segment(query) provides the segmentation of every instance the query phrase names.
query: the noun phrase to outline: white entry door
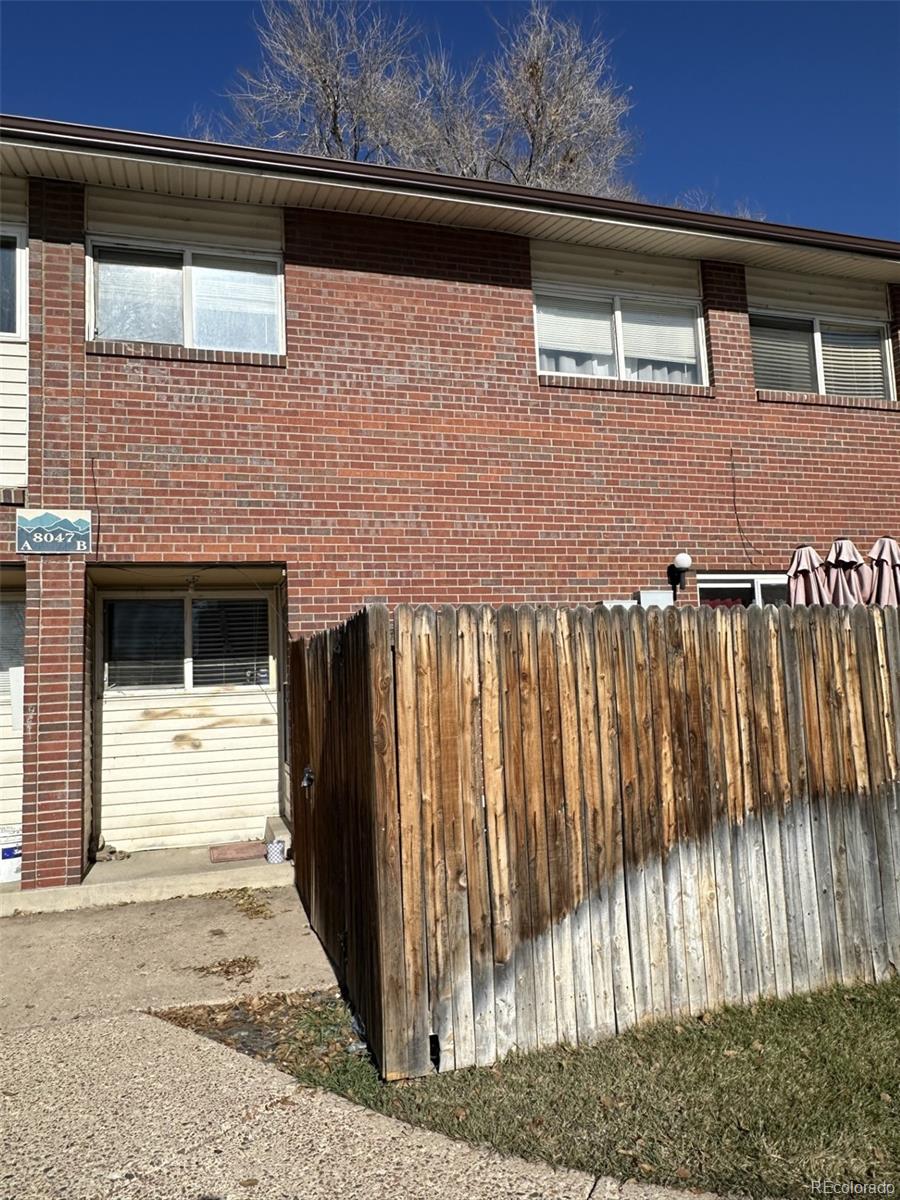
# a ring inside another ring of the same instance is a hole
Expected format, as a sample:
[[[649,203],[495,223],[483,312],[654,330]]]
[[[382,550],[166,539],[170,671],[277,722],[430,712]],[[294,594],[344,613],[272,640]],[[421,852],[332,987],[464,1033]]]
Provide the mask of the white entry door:
[[[99,706],[100,742],[100,831],[107,845],[125,851],[213,844],[263,837],[267,817],[277,815],[279,804],[279,698],[274,595],[254,593],[104,595],[100,606],[99,671],[102,687]]]

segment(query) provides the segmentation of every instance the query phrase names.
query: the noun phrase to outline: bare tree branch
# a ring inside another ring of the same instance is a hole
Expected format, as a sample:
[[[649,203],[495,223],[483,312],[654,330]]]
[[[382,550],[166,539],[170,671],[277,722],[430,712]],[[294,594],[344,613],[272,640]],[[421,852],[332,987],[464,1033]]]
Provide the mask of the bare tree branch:
[[[620,174],[633,146],[624,122],[630,108],[627,93],[616,87],[609,70],[609,44],[598,31],[586,38],[577,21],[556,18],[545,0],[533,0],[509,28],[498,28],[499,48],[491,62],[478,61],[460,73],[445,53],[418,51],[419,35],[403,16],[357,0],[265,0],[257,31],[261,54],[259,68],[239,71],[239,82],[229,94],[230,112],[192,121],[195,133],[330,157],[395,164],[472,177],[606,195],[630,194]]]

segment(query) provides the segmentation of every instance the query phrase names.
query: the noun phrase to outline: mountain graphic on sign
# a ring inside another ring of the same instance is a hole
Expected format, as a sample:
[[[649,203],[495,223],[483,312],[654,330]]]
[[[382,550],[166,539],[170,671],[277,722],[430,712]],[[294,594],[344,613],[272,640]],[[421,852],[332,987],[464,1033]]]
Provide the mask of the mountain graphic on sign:
[[[65,532],[84,534],[89,533],[90,525],[87,520],[79,519],[72,521],[52,512],[48,512],[36,517],[28,519],[20,518],[19,527],[28,532],[34,532],[40,530],[45,532],[58,530]]]

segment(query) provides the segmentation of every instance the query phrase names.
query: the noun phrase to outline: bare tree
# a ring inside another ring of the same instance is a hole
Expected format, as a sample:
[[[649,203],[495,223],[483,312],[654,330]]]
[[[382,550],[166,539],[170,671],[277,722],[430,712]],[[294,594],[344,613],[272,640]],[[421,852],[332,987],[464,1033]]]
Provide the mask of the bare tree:
[[[556,18],[545,0],[536,0],[507,28],[498,27],[499,48],[491,61],[477,60],[467,71],[456,71],[445,53],[421,52],[418,32],[405,19],[356,0],[266,0],[258,32],[262,63],[256,71],[243,70],[230,96],[231,112],[199,123],[203,134],[337,158],[390,163],[465,176],[607,195],[630,193],[620,174],[633,146],[624,122],[630,107],[627,93],[617,87],[610,73],[609,44],[598,31],[586,37],[577,21]]]
[[[230,91],[231,111],[207,121],[207,136],[227,136],[252,144],[272,146],[296,152],[350,160],[392,162],[391,135],[395,113],[406,111],[418,101],[415,65],[411,49],[415,33],[403,17],[387,17],[378,7],[354,3],[336,4],[326,0],[265,0],[257,32],[262,53],[259,71],[240,70],[238,85]]]
[[[617,88],[611,76],[609,42],[597,31],[586,39],[577,21],[556,19],[546,4],[534,0],[525,17],[501,35],[501,50],[489,70],[490,109],[494,175],[507,174],[510,180],[524,185],[610,195],[627,191],[619,174],[633,147],[624,122],[630,107],[627,93]]]

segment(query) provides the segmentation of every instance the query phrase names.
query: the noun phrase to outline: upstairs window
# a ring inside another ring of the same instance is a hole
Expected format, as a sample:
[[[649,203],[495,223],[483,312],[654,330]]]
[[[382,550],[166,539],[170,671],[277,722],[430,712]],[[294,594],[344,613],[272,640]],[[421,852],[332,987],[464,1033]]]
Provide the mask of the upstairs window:
[[[26,235],[24,230],[5,227],[0,232],[0,338],[8,340],[25,340],[27,336],[26,315]]]
[[[698,384],[704,381],[699,305],[641,298],[560,295],[538,292],[535,301],[535,318],[539,371],[546,373],[572,374],[663,383]]]
[[[852,321],[841,321],[822,318],[801,318],[751,314],[750,325],[755,380],[758,389],[881,398],[889,397],[888,340],[886,326]]]
[[[283,311],[280,261],[271,258],[179,249],[94,244],[92,248],[93,270],[93,303],[88,337],[111,341],[136,341],[203,349],[272,354],[283,352]]]

